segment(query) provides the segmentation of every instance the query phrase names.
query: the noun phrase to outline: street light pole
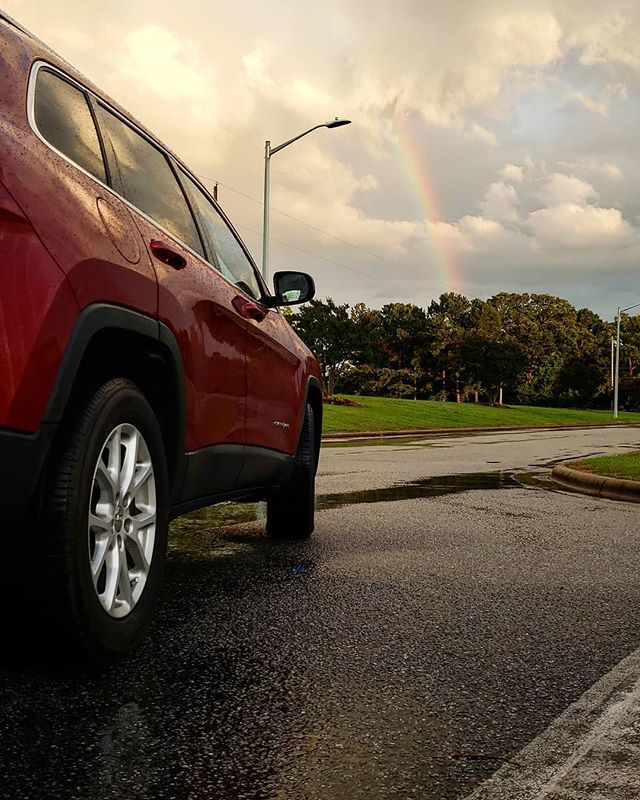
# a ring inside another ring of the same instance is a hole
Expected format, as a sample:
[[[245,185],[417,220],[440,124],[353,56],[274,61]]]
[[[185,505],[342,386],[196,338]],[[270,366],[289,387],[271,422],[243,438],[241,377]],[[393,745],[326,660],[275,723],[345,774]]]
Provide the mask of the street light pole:
[[[267,140],[265,143],[265,160],[264,183],[263,214],[263,233],[262,274],[266,284],[268,276],[269,252],[269,221],[270,185],[270,170],[271,148],[271,143]]]
[[[620,344],[621,313],[640,307],[640,302],[631,306],[624,308],[618,307],[616,318],[616,343],[615,366],[614,399],[614,404],[613,415],[614,419],[618,419],[619,376]]]
[[[618,418],[618,402],[619,380],[619,369],[620,347],[620,325],[621,309],[618,307],[616,319],[616,340],[615,363],[614,399],[614,403],[613,416],[616,421]]]
[[[319,124],[288,140],[272,148],[269,140],[265,141],[264,197],[263,208],[263,241],[262,264],[262,273],[265,283],[268,279],[269,261],[269,214],[270,192],[270,161],[272,156],[278,152],[304,136],[322,127],[331,128],[339,127],[350,124],[350,120],[336,118],[326,123]]]

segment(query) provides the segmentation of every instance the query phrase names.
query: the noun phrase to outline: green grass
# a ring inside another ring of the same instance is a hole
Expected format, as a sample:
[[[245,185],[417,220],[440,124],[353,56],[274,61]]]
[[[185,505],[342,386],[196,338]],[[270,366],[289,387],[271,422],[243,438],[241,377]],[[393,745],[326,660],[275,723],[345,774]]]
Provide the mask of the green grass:
[[[640,450],[619,455],[596,457],[570,463],[570,467],[587,472],[608,477],[623,478],[640,481]]]
[[[354,396],[350,398],[361,404],[359,408],[331,405],[324,405],[323,433],[437,429],[456,429],[474,427],[508,427],[562,425],[605,424],[612,422],[612,412],[538,407],[516,406],[498,408],[467,403],[457,403],[417,400],[402,400],[386,398]],[[620,421],[640,423],[640,413],[620,413]]]

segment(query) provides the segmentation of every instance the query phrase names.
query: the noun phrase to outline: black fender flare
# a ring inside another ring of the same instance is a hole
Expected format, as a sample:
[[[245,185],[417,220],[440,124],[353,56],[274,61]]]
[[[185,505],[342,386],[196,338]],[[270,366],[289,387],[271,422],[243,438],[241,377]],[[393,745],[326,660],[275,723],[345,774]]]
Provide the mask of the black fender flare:
[[[68,341],[42,421],[46,425],[58,425],[63,418],[73,390],[86,351],[95,335],[106,329],[131,332],[148,339],[160,348],[175,384],[178,418],[175,425],[176,441],[168,443],[172,450],[175,461],[175,468],[172,477],[172,498],[179,495],[184,475],[185,398],[184,374],[181,354],[175,335],[168,326],[158,320],[127,308],[104,303],[97,303],[86,307],[79,315]]]

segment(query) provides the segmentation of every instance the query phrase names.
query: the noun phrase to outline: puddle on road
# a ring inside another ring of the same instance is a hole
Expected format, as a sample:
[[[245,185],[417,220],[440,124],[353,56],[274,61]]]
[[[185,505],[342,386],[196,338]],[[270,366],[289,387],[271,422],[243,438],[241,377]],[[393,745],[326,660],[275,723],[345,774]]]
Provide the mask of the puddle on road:
[[[476,490],[490,490],[524,488],[534,488],[555,491],[568,491],[552,481],[548,470],[535,470],[528,472],[501,471],[428,477],[419,480],[376,489],[322,495],[317,498],[316,505],[318,510],[327,510],[352,505],[436,497]],[[170,530],[170,548],[198,552],[202,549],[202,536],[210,532],[207,544],[222,550],[226,546],[235,552],[243,543],[235,536],[229,535],[220,540],[219,535],[220,529],[265,519],[264,503],[223,503],[218,505],[192,512],[173,521]]]
[[[487,490],[517,488],[518,484],[511,473],[501,472],[477,473],[431,477],[378,489],[324,495],[318,498],[317,505],[319,510],[336,508],[348,505],[435,497],[474,490]]]

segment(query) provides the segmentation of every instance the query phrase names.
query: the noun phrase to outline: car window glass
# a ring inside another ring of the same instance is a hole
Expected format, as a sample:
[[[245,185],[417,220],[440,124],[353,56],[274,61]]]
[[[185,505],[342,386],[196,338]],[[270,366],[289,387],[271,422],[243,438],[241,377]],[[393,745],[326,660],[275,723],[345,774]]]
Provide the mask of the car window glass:
[[[253,267],[244,250],[224,219],[213,204],[190,177],[185,172],[180,170],[185,182],[193,204],[199,217],[202,229],[212,248],[216,263],[222,274],[245,292],[256,299],[260,299],[261,293],[260,286]]]
[[[147,140],[119,118],[102,107],[98,105],[98,118],[103,135],[108,136],[116,161],[113,187],[119,189],[127,200],[199,254],[204,256],[202,245],[192,215],[185,198],[165,155]]]
[[[92,175],[106,183],[105,167],[97,133],[87,100],[83,92],[55,74],[45,69],[40,69],[37,76],[34,107],[36,125],[41,134],[50,144]]]

